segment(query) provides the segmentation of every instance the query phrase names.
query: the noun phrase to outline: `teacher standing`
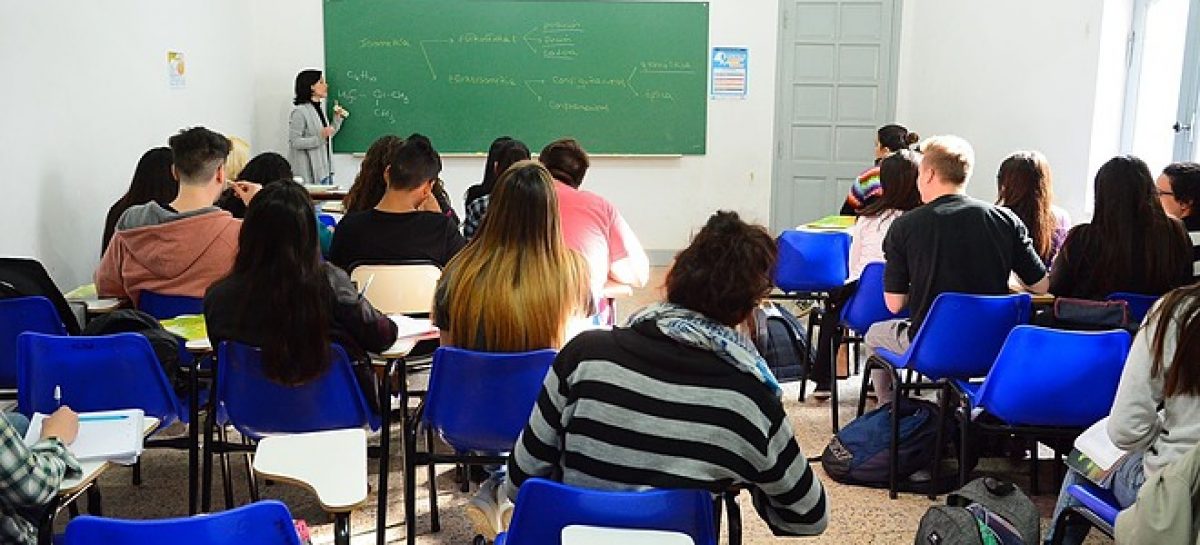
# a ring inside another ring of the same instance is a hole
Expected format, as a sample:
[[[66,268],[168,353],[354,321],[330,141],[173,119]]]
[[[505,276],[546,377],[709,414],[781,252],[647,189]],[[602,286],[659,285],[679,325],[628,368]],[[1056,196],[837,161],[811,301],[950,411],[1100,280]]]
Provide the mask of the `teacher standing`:
[[[340,107],[335,107],[333,123],[330,124],[320,101],[328,96],[328,86],[320,70],[310,69],[302,71],[296,76],[294,106],[289,118],[289,161],[295,174],[303,178],[304,184],[332,184],[332,175],[330,141],[339,129],[346,114]]]

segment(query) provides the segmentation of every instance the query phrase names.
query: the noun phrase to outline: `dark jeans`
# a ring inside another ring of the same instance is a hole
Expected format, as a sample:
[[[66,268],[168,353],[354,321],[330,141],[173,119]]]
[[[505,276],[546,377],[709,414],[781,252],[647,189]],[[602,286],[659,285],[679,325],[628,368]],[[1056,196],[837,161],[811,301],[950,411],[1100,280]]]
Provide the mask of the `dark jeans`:
[[[858,280],[850,282],[841,288],[828,292],[828,298],[825,303],[825,309],[820,319],[816,358],[813,367],[810,371],[810,379],[816,383],[818,389],[827,389],[831,386],[830,368],[842,339],[842,333],[840,324],[840,315],[846,303],[857,290]]]

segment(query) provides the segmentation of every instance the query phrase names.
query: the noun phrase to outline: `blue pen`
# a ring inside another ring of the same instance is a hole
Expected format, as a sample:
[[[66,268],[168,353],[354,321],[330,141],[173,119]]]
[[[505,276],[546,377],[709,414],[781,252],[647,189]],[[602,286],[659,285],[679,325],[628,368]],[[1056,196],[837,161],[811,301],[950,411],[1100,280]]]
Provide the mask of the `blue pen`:
[[[94,415],[92,416],[80,416],[78,420],[81,422],[117,421],[128,419],[128,415]]]

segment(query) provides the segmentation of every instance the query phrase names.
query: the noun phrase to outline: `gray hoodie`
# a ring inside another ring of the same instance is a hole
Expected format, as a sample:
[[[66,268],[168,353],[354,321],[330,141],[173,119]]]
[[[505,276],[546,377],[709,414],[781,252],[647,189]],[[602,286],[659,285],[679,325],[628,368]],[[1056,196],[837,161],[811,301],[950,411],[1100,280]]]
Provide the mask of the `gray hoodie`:
[[[121,215],[116,224],[116,230],[123,230],[160,224],[221,210],[217,206],[206,207],[181,213],[166,209],[156,202],[152,201],[147,203],[130,207]]]
[[[1179,395],[1164,399],[1163,393],[1166,368],[1158,375],[1152,376],[1150,372],[1152,364],[1150,345],[1156,330],[1156,324],[1148,322],[1134,339],[1123,371],[1107,425],[1108,434],[1115,445],[1124,450],[1145,450],[1143,461],[1145,473],[1149,477],[1169,464],[1181,458],[1200,442],[1200,396]],[[1177,346],[1178,320],[1177,316],[1170,321],[1170,329],[1165,336],[1164,349],[1168,366]]]

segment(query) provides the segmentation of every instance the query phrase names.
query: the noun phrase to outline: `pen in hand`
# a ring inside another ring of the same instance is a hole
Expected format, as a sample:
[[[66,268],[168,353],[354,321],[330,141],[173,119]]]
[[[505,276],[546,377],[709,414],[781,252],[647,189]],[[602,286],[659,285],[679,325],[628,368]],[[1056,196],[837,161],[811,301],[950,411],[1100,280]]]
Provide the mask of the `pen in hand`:
[[[62,400],[61,387],[57,384],[54,389],[54,394],[53,392],[54,399],[58,408],[62,408]]]

